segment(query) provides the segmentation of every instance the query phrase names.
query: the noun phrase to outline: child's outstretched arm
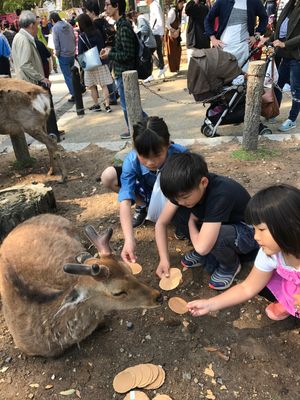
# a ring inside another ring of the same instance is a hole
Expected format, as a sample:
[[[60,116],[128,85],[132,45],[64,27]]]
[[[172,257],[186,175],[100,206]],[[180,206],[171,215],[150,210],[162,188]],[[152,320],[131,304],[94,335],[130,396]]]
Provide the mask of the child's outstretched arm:
[[[265,272],[258,269],[254,266],[247,278],[241,283],[231,288],[219,295],[208,299],[202,299],[189,302],[187,306],[190,313],[194,316],[202,316],[208,314],[209,312],[216,311],[244,302],[250,299],[259,293],[268,283],[272,276],[273,272]]]
[[[157,222],[155,226],[155,233],[156,243],[160,257],[160,261],[158,266],[156,270],[156,274],[161,278],[163,276],[169,276],[169,270],[170,266],[169,257],[168,247],[167,228],[168,224],[170,223],[178,208],[178,207],[169,201],[167,201]]]
[[[122,259],[126,262],[136,262],[136,255],[135,253],[136,245],[133,228],[132,224],[131,209],[131,200],[124,200],[120,202],[120,220],[124,237],[124,245],[121,254]]]

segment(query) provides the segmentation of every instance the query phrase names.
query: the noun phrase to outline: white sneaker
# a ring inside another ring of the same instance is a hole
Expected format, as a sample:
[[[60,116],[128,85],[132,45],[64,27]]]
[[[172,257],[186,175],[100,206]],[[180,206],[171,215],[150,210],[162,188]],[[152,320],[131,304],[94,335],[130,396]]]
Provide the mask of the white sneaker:
[[[291,90],[291,88],[289,84],[285,84],[282,90],[284,92],[290,92]]]
[[[151,75],[142,82],[144,83],[148,83],[154,80],[154,79],[153,75]]]
[[[158,77],[159,78],[163,76],[164,75],[165,75],[166,70],[167,72],[168,67],[169,66],[165,65],[164,68],[159,70],[157,78]]]

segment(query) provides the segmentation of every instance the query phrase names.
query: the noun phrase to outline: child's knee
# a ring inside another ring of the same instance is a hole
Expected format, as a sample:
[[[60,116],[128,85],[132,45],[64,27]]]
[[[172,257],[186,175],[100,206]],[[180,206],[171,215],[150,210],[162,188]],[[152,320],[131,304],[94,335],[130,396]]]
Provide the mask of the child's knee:
[[[116,171],[114,167],[108,167],[102,172],[101,177],[101,181],[104,187],[109,188],[112,190],[115,190],[115,187],[118,186],[118,182],[117,175]]]

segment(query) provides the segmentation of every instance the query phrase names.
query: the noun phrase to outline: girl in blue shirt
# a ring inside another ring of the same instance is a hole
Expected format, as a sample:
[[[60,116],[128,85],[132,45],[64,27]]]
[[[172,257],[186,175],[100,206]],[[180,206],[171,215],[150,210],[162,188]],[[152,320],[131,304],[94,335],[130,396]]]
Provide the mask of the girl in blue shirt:
[[[170,134],[167,126],[164,120],[156,116],[151,116],[134,126],[133,139],[134,149],[130,151],[124,160],[122,167],[109,167],[104,170],[101,176],[102,185],[118,193],[118,200],[120,204],[120,220],[125,240],[121,255],[124,261],[135,262],[136,260],[135,250],[136,246],[133,228],[140,226],[145,222],[153,188],[160,170],[163,166],[168,156],[177,153],[187,152],[186,148],[180,145],[170,142]],[[136,203],[135,212],[133,218],[131,216],[131,205]]]

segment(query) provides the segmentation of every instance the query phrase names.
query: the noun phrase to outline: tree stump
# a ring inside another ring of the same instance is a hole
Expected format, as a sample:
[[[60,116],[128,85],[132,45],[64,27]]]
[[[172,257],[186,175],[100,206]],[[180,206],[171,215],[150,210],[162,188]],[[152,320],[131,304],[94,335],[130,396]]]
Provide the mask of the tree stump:
[[[43,184],[39,183],[40,184],[19,185],[0,190],[0,241],[2,241],[7,234],[20,223],[33,216],[44,213],[56,211],[56,203],[53,191],[51,187],[47,187]]]
[[[244,122],[243,141],[242,143],[243,147],[246,151],[253,150],[257,150],[259,129],[261,110],[261,106],[263,90],[263,84],[265,73],[265,62],[261,60],[259,61],[254,61],[249,63],[249,67],[247,77],[248,81],[247,85],[246,102]]]

